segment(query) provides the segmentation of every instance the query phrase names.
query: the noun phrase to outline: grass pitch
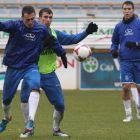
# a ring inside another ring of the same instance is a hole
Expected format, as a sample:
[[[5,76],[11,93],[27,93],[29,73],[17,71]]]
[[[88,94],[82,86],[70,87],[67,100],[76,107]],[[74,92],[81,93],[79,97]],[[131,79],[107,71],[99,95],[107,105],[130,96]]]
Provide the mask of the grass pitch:
[[[51,136],[52,130],[53,120],[52,115],[53,117],[54,108],[48,101],[44,93],[42,92],[38,108],[35,119],[35,134],[26,139],[41,140],[61,140],[59,139],[68,140],[66,139],[75,140],[138,140],[140,137],[140,121],[136,118],[136,113],[132,105],[133,115],[133,121],[128,123],[122,121],[125,117],[125,113],[123,104],[121,96],[121,91],[114,91],[63,91],[65,99],[65,103],[66,109],[65,113],[64,118],[61,125],[61,130],[72,137],[68,138]],[[25,124],[20,105],[20,96],[19,91],[15,96],[12,103],[12,120],[7,126],[6,130],[0,134],[0,140],[17,140],[22,139],[18,137],[24,132]],[[3,119],[3,111],[1,106],[0,113],[0,118]],[[0,98],[2,98],[2,92],[0,92]]]

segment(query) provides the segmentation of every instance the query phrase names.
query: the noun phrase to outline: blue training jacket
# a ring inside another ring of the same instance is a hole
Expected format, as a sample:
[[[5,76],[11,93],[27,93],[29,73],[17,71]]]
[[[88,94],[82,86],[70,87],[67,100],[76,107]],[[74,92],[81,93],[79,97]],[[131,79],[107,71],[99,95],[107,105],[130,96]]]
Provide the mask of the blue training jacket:
[[[28,66],[32,64],[37,64],[37,63],[39,60],[39,52],[38,52],[40,45],[42,42],[44,40],[50,36],[51,36],[46,26],[35,21],[34,24],[34,26],[30,29],[27,28],[24,24],[22,19],[17,19],[19,20],[11,20],[3,22],[0,22],[0,31],[4,31],[9,33],[9,39],[5,49],[3,61],[3,64],[10,67],[17,68],[22,68]],[[60,56],[64,53],[66,52],[59,43],[57,39],[50,47],[54,50],[57,55]]]
[[[76,44],[80,42],[82,40],[87,36],[89,35],[86,31],[86,30],[81,33],[75,35],[71,34],[73,35],[67,34],[58,30],[54,30],[57,36],[56,40],[58,40],[61,45],[67,45]],[[39,50],[39,54],[40,53],[44,50],[41,48],[44,48],[42,44],[41,45],[41,46]],[[51,33],[51,29],[49,29],[50,35]]]
[[[73,34],[71,35],[65,33],[58,30],[55,30],[55,31],[57,35],[58,40],[61,45],[69,45],[78,43],[82,40],[87,36],[89,35],[86,31],[86,30],[81,33],[74,35]]]
[[[140,61],[140,18],[139,20],[136,16],[131,23],[128,24],[124,24],[123,21],[119,22],[115,27],[114,34],[113,32],[112,40],[111,51],[116,50],[118,50],[119,43],[120,45],[120,52],[119,50],[120,61]],[[138,43],[138,47],[132,48],[128,48],[125,46],[126,42],[127,41],[136,42]]]

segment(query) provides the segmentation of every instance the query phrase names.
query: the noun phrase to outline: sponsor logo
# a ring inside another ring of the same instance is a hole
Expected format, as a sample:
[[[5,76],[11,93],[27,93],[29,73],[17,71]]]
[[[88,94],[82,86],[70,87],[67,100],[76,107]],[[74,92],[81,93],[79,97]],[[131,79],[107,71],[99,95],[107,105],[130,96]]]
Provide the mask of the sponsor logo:
[[[60,84],[56,84],[56,88],[58,86],[60,86]]]
[[[26,36],[26,37],[31,38],[35,38],[35,35],[31,33],[27,33]]]
[[[132,29],[128,29],[126,30],[125,31],[125,35],[123,36],[132,35],[133,35]]]
[[[28,33],[24,36],[27,36],[23,39],[28,40],[35,41],[36,39],[34,34],[32,33]]]
[[[98,61],[95,57],[91,57],[89,60],[83,63],[83,67],[86,72],[92,73],[96,71],[98,69],[99,65]],[[103,71],[108,71],[109,72],[114,70],[114,66],[109,64],[102,63],[100,66],[100,70]]]
[[[114,70],[114,66],[112,65],[107,65],[104,63],[100,65],[100,70],[103,71],[108,71],[109,72]]]
[[[50,55],[55,53],[54,50],[53,50],[50,48],[46,47],[45,50],[40,54],[43,55]]]
[[[32,72],[36,72],[34,71],[38,72],[38,70],[32,70]]]
[[[97,59],[94,57],[89,57],[91,58],[87,61],[83,63],[83,67],[85,71],[91,73],[95,72],[98,68],[98,64],[99,66]]]

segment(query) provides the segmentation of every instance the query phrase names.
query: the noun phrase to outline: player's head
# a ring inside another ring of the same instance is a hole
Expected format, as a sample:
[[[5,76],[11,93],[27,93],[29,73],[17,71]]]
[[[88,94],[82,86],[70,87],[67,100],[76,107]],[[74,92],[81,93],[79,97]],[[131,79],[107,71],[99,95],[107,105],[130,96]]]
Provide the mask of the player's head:
[[[129,19],[133,16],[134,12],[134,5],[132,1],[125,1],[122,6],[122,8],[125,20]]]
[[[34,8],[31,6],[24,6],[22,10],[22,18],[24,23],[27,28],[32,28],[34,24],[35,20],[35,14],[36,16]]]
[[[48,29],[50,26],[52,21],[53,15],[52,9],[51,11],[49,8],[44,8],[40,10],[39,13],[39,19],[40,23],[46,25]]]

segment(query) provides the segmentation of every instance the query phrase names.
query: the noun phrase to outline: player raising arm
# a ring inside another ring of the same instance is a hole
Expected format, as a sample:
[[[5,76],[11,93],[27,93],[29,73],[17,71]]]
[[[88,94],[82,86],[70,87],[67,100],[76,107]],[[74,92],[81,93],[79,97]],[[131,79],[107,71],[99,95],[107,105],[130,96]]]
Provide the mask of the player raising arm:
[[[45,51],[41,53],[38,65],[39,65],[40,69],[39,70],[41,74],[41,88],[44,90],[47,97],[51,104],[54,105],[55,108],[53,116],[54,121],[53,124],[53,128],[52,132],[54,136],[68,136],[67,134],[63,133],[60,129],[60,124],[63,118],[65,109],[64,98],[60,83],[55,71],[57,68],[57,63],[56,59],[57,55],[56,54],[51,48],[48,47],[44,50]],[[40,10],[39,15],[39,19],[40,23],[45,25],[48,29],[51,34],[56,38],[57,38],[61,45],[69,45],[78,43],[90,34],[97,31],[98,27],[97,25],[92,23],[92,22],[88,25],[87,29],[81,33],[74,35],[70,35],[62,32],[58,30],[54,30],[50,27],[52,20],[53,16],[53,12],[48,8],[44,8]],[[21,106],[24,117],[25,118],[25,122],[27,122],[28,118],[28,103],[25,99],[21,97]],[[29,135],[33,133],[33,132],[26,131],[19,137],[28,137]],[[48,40],[47,39],[46,44],[50,44],[53,40],[55,38],[52,38]],[[23,84],[23,88],[25,86],[24,82]],[[29,103],[30,101],[31,95],[29,98]]]

